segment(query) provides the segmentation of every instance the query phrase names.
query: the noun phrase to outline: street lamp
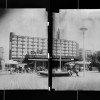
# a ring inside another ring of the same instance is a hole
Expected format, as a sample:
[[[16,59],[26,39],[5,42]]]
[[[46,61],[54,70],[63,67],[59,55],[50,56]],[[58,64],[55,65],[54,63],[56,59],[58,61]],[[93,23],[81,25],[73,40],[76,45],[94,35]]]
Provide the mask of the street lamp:
[[[60,40],[60,71],[61,69],[61,57],[62,47],[61,38]]]
[[[87,28],[83,27],[79,29],[82,31],[83,31],[83,57],[84,69],[84,74],[83,74],[85,77],[85,50],[84,39],[84,35],[86,30],[89,30]]]
[[[60,36],[60,29],[58,27],[57,38],[60,42],[60,72],[61,70],[61,50],[62,46]]]

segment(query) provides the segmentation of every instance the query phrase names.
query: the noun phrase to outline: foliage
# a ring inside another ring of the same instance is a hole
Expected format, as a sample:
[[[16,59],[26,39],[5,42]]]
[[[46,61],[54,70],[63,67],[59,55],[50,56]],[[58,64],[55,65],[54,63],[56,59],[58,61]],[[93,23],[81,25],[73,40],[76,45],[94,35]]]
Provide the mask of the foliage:
[[[79,56],[76,58],[79,59],[81,62],[83,59],[83,57]]]
[[[97,67],[97,68],[100,73],[100,51],[98,52],[97,53],[97,54],[90,55],[87,57],[89,57],[91,62],[90,65],[92,67]]]

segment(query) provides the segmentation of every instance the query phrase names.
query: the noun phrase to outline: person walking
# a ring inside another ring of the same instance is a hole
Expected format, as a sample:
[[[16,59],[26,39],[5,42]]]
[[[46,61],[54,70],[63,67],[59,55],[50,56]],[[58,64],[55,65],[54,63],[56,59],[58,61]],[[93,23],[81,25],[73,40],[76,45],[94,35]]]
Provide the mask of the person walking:
[[[68,62],[67,66],[67,70],[70,76],[72,76],[72,73],[70,64]]]

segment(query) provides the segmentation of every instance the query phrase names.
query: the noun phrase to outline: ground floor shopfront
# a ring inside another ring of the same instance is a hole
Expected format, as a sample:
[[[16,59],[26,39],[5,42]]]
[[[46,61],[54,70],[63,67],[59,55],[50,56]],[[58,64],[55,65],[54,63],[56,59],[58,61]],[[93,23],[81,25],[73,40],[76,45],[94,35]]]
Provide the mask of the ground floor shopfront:
[[[11,70],[11,68],[15,69],[16,70],[22,70],[20,71],[25,70],[30,70],[28,69],[35,70],[43,70],[41,69],[45,70],[43,69],[48,69],[48,59],[27,59],[27,61],[23,62],[19,62],[15,61],[18,62],[16,64],[12,63],[5,63],[4,67],[6,67],[3,69],[7,70]],[[13,61],[13,60],[12,59],[12,61]]]
[[[38,67],[39,67],[43,68],[48,69],[48,59],[28,59],[28,63],[27,64],[35,69]]]

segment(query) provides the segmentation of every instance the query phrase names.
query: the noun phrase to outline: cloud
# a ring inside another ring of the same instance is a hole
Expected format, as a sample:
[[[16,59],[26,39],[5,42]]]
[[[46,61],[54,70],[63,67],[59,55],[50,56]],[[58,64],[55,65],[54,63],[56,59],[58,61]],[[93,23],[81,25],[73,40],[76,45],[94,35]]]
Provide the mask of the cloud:
[[[99,50],[100,48],[100,38],[99,40],[100,34],[100,10],[81,10],[77,9],[79,10],[67,10],[62,11],[60,20],[61,23],[62,35],[63,33],[62,38],[66,39],[73,40],[77,41],[80,45],[81,48],[83,45],[83,40],[82,31],[79,29],[84,26],[85,27],[89,29],[85,32],[85,39],[86,49],[92,49]]]
[[[44,8],[43,10],[39,9],[36,10],[32,9],[7,9],[9,10],[9,14],[8,12],[5,17],[1,20],[0,27],[0,47],[4,47],[4,53],[5,59],[8,59],[9,57],[9,38],[10,32],[14,32],[17,35],[29,36],[34,37],[42,37],[47,38],[47,23],[45,18],[46,18],[45,12]]]

